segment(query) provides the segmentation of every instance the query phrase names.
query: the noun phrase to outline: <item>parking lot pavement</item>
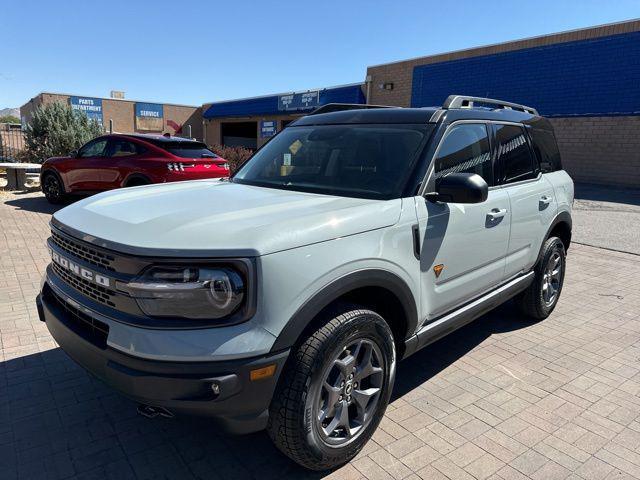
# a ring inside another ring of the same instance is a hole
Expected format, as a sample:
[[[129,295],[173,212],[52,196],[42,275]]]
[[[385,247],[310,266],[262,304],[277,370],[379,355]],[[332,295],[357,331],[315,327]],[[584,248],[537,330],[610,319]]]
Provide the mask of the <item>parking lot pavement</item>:
[[[634,253],[640,255],[640,189],[632,189],[600,186],[584,184],[577,184],[573,210],[574,232],[574,240],[583,244]]]
[[[509,303],[399,364],[393,400],[375,436],[354,461],[328,476],[332,478],[461,479],[619,479],[640,478],[640,257],[581,245],[574,245],[569,251],[565,289],[554,313],[542,323],[527,323]],[[222,436],[208,421],[200,419],[146,419],[135,414],[135,405],[99,383],[74,364],[52,341],[44,324],[38,321],[34,300],[47,259],[44,242],[52,209],[39,194],[5,195],[0,200],[0,479],[27,478],[150,478],[320,478],[325,475],[305,473],[277,452],[264,433],[241,437]]]

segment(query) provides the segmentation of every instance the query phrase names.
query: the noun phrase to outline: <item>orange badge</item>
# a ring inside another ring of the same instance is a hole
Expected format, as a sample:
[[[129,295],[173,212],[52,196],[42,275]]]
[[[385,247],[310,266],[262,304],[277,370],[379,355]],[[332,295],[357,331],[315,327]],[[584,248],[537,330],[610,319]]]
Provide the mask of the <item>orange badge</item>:
[[[433,267],[433,268],[436,278],[440,278],[439,277],[441,273],[444,268],[444,264],[440,264]]]

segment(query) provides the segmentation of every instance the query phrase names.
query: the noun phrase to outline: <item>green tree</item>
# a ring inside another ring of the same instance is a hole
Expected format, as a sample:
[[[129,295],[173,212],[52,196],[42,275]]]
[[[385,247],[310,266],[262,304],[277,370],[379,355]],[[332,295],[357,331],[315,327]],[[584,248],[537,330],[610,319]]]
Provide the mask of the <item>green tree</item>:
[[[16,117],[12,115],[6,115],[4,116],[0,116],[0,123],[21,123],[19,118]]]
[[[91,120],[83,113],[73,109],[68,105],[58,102],[54,102],[37,108],[25,129],[25,147],[27,156],[31,162],[41,163],[50,157],[68,155],[72,150],[76,150],[88,141],[104,133],[103,127],[96,120]]]

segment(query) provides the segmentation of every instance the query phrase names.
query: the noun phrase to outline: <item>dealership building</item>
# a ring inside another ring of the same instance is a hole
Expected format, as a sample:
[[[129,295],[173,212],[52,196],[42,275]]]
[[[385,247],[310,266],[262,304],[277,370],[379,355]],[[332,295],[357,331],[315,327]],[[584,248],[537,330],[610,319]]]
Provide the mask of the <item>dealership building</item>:
[[[367,68],[367,80],[370,93],[367,103],[417,107],[441,105],[449,94],[456,94],[495,98],[531,106],[550,119],[555,129],[565,168],[576,181],[625,186],[640,186],[640,21],[629,21],[465,50],[374,66]]]
[[[206,142],[210,144],[221,144],[229,146],[241,146],[253,149],[258,148],[270,138],[292,121],[323,105],[330,103],[366,104],[363,83],[354,84],[269,95],[207,104],[203,105],[204,133]]]
[[[212,103],[203,105],[204,133],[206,142],[257,147],[294,119],[325,103],[363,103],[409,107],[442,105],[449,94],[489,97],[536,107],[541,115],[549,117],[555,128],[565,167],[576,181],[627,186],[640,186],[640,21],[624,22],[565,32],[368,67],[365,80],[362,84]]]
[[[84,112],[88,117],[96,120],[108,131],[123,133],[150,133],[161,134],[168,133],[172,135],[186,136],[202,139],[202,112],[201,107],[162,103],[156,103],[127,100],[123,98],[110,98],[90,97],[77,95],[43,92],[34,97],[20,108],[20,113],[23,125],[29,122],[36,108],[45,104],[57,102],[69,105],[74,109]],[[112,97],[124,96],[119,92],[112,92]]]
[[[364,82],[346,85],[209,103],[199,107],[47,93],[40,94],[20,108],[24,124],[38,105],[54,101],[64,102],[98,120],[108,129],[111,123],[116,132],[170,133],[202,139],[207,143],[258,148],[288,124],[318,107],[330,103],[346,103],[417,107],[441,105],[450,94],[495,98],[531,106],[550,119],[555,129],[565,168],[576,181],[625,186],[640,186],[640,19],[548,35],[372,66],[363,71]]]

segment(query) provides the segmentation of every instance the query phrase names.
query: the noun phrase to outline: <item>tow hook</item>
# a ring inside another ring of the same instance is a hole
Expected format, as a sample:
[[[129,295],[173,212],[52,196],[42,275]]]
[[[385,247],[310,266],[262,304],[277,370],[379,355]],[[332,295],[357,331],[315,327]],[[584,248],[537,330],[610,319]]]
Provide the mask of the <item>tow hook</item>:
[[[166,418],[171,418],[174,416],[171,412],[166,409],[162,407],[156,407],[149,405],[139,404],[137,408],[137,412],[141,415],[147,418],[154,418],[160,416]]]

